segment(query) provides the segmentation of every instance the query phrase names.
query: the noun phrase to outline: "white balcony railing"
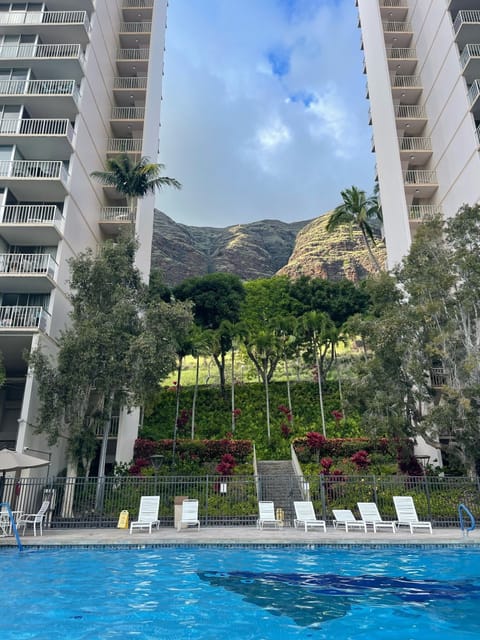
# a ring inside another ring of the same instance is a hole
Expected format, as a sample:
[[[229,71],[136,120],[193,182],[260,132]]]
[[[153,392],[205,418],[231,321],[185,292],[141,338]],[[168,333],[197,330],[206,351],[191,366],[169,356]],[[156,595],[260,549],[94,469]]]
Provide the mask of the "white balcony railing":
[[[480,146],[480,124],[479,124],[476,129],[476,133],[478,142]]]
[[[142,77],[114,77],[114,89],[118,89],[120,90],[127,89],[125,90],[134,89],[147,89],[147,77],[146,76]]]
[[[24,44],[8,45],[2,44],[0,47],[0,59],[11,59],[15,60],[24,59],[46,59],[69,58],[83,60],[83,56],[80,44]]]
[[[426,110],[424,105],[395,105],[395,114],[397,118],[412,119],[426,119]]]
[[[438,184],[436,172],[433,170],[405,170],[404,173],[404,181],[406,185],[415,185],[420,184],[433,185]]]
[[[120,33],[151,33],[152,22],[122,22],[119,29]]]
[[[392,59],[417,59],[417,53],[415,48],[404,48],[398,47],[400,48],[392,48],[388,50],[387,54],[387,58]]]
[[[32,11],[20,12],[17,11],[13,12],[0,12],[0,25],[20,25],[24,24],[33,25],[49,24],[62,25],[84,25],[87,30],[89,29],[89,21],[87,13],[84,11]]]
[[[79,97],[79,90],[74,80],[0,80],[0,95],[20,95],[18,96],[31,95],[58,96],[67,96],[71,95],[77,101]]]
[[[14,273],[25,274],[36,274],[47,275],[53,278],[57,264],[50,254],[37,254],[15,253],[5,253],[0,255],[0,274],[10,274]]]
[[[457,34],[463,24],[480,24],[480,10],[462,10],[458,12],[458,13],[453,24],[455,34]]]
[[[111,119],[118,120],[134,120],[143,119],[145,114],[145,107],[113,107],[111,114]]]
[[[385,7],[401,7],[408,8],[406,1],[407,0],[380,0],[380,6]]]
[[[129,207],[121,207],[103,207],[101,210],[101,221],[112,222],[135,222],[135,210],[133,210]]]
[[[471,58],[476,58],[480,57],[480,44],[466,44],[461,54],[460,59],[463,69],[468,63]]]
[[[44,180],[59,179],[66,182],[68,175],[64,165],[61,161],[50,161],[32,160],[30,161],[18,160],[12,161],[0,161],[0,177],[6,177],[24,179],[37,179]]]
[[[26,205],[6,205],[0,208],[0,224],[50,224],[56,222],[60,222],[63,216],[60,210],[57,206],[52,204]]]
[[[153,8],[154,4],[154,0],[123,0],[123,8]]]
[[[7,118],[0,120],[0,135],[7,135],[32,136],[36,135],[43,136],[66,136],[71,143],[74,135],[73,127],[68,119],[21,119]]]
[[[383,28],[384,32],[412,32],[412,27],[410,22],[388,21],[383,23]]]
[[[142,147],[143,139],[139,138],[112,138],[107,140],[107,153],[139,153],[142,151]]]
[[[40,306],[0,306],[0,330],[3,328],[39,328],[45,330],[49,316],[48,312]]]
[[[417,88],[422,86],[421,80],[420,76],[416,75],[398,75],[393,78],[393,87],[398,88]]]
[[[401,151],[432,151],[432,145],[430,137],[404,137],[399,139],[399,145]]]
[[[119,416],[111,416],[110,421],[110,427],[108,437],[110,438],[114,438],[118,437],[119,422],[120,418]],[[96,425],[95,432],[96,437],[102,437],[104,432],[104,425],[105,424],[101,423]]]
[[[480,94],[480,80],[476,79],[472,84],[469,89],[468,94],[468,98],[471,106],[472,105],[473,105],[477,99]]]
[[[432,218],[437,215],[442,215],[442,207],[438,205],[411,205],[409,208],[409,219],[414,221],[418,221],[427,220]]]
[[[148,60],[149,56],[149,48],[131,48],[127,49],[123,48],[117,49],[117,60]]]

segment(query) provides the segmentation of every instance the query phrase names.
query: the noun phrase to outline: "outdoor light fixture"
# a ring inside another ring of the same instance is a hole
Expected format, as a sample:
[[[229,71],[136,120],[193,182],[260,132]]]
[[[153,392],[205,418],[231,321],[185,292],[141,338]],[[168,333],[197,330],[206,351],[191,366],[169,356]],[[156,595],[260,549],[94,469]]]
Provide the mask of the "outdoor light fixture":
[[[163,464],[164,456],[160,454],[154,454],[150,456],[150,459],[155,470],[155,472],[157,472]]]

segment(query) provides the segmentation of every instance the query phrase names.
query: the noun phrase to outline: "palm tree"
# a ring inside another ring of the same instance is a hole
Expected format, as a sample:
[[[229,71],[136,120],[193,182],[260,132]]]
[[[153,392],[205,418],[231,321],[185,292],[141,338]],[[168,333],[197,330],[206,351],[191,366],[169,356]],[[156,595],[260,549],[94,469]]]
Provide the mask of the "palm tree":
[[[367,197],[365,191],[361,190],[354,186],[341,192],[343,203],[335,208],[330,215],[326,228],[327,232],[332,232],[340,226],[347,225],[351,226],[356,226],[360,229],[366,247],[375,270],[380,271],[380,266],[377,259],[371,249],[370,242],[375,245],[375,239],[374,228],[371,223],[383,221],[381,209],[377,196]]]
[[[165,168],[163,164],[152,163],[146,156],[137,161],[133,161],[127,154],[107,159],[106,171],[94,171],[90,175],[103,185],[113,187],[126,197],[129,208],[133,210],[136,199],[153,193],[164,186],[168,186],[180,189],[181,185],[176,179],[160,175]]]

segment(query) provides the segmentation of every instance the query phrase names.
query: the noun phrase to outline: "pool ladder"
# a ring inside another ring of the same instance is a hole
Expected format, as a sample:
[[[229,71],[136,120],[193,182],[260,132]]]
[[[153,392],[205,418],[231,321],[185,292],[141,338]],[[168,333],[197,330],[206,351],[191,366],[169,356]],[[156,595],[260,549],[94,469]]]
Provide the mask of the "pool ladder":
[[[474,517],[470,510],[462,503],[458,505],[458,510],[460,525],[460,527],[464,536],[468,536],[468,533],[476,528],[476,522]],[[468,516],[470,520],[470,526],[466,528],[466,524],[464,519],[464,515]]]
[[[13,516],[9,502],[0,502],[0,510],[5,510],[8,515],[8,525],[14,533],[19,551],[23,551],[23,546],[20,539],[14,517]]]

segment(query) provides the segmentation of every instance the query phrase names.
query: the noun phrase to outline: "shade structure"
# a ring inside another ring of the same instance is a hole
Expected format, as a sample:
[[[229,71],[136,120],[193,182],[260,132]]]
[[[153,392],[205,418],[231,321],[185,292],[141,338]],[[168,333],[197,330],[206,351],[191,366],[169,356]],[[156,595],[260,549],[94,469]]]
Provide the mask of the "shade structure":
[[[49,465],[49,461],[29,455],[3,448],[5,449],[0,450],[0,471],[2,474],[0,477],[0,502],[2,501],[3,495],[3,491],[5,480],[5,475],[7,471],[13,471]]]

